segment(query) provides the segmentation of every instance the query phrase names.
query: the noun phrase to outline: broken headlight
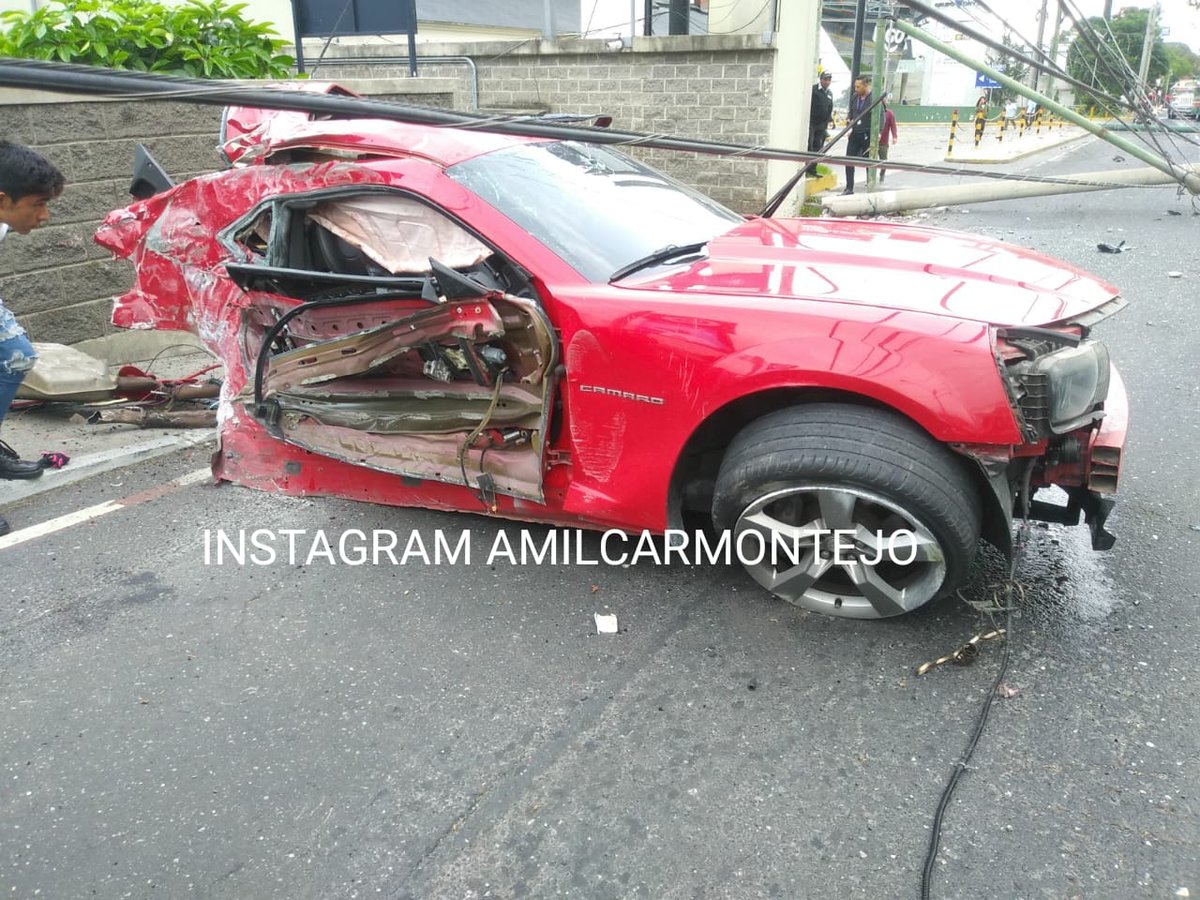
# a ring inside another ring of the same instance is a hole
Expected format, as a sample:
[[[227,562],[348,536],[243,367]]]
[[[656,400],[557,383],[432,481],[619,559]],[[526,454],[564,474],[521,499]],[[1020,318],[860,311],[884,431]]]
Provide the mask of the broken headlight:
[[[1109,352],[1103,343],[1084,341],[1076,345],[1039,353],[1035,351],[1030,356],[1010,367],[1009,372],[1014,378],[1018,403],[1027,428],[1038,435],[1062,434],[1083,426],[1102,416],[1102,405],[1108,393],[1110,370]]]

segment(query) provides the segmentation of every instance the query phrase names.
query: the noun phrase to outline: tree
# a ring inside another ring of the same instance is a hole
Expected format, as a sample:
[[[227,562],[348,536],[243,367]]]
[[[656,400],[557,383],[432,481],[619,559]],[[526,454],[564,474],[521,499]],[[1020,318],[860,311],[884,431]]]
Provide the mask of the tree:
[[[1068,56],[1067,69],[1073,77],[1096,88],[1098,92],[1114,96],[1129,95],[1135,90],[1134,81],[1140,65],[1149,10],[1126,8],[1107,23],[1100,17],[1089,18],[1086,23],[1096,32],[1096,36],[1075,34]],[[1156,35],[1153,42],[1148,77],[1150,84],[1167,75],[1170,67],[1168,56],[1161,37]],[[1093,48],[1097,43],[1101,46],[1099,56]],[[1085,102],[1094,98],[1084,97]]]
[[[1200,54],[1195,53],[1188,45],[1180,42],[1172,42],[1164,45],[1169,60],[1169,75],[1172,82],[1181,78],[1190,78],[1200,74]],[[1200,0],[1195,1],[1200,4]]]
[[[17,10],[0,13],[0,56],[61,61],[114,68],[170,73],[198,77],[231,78],[289,77],[292,58],[278,53],[284,44],[267,25],[250,22],[243,17],[244,3],[227,4],[222,0],[191,0],[180,6],[167,6],[153,0],[55,0],[31,13]]]
[[[1014,80],[1023,84],[1026,79],[1029,69],[1028,65],[1009,55],[998,53],[989,53],[986,57],[986,62],[990,67],[998,69]],[[1011,32],[1006,31],[1002,40],[1003,46],[1009,51],[1018,51],[1028,54],[1030,49],[1022,45],[1018,45]],[[1004,103],[1017,97],[1016,93],[1008,88],[1002,88],[999,94],[999,102]]]

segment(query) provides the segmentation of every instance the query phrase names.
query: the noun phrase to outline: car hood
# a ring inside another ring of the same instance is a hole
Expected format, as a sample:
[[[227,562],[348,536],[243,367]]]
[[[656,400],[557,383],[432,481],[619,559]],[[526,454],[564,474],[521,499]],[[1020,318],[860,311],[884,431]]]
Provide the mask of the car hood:
[[[895,308],[1005,326],[1040,325],[1071,320],[1112,300],[1118,289],[1069,264],[1030,250],[970,235],[927,227],[829,219],[751,219],[708,243],[708,256],[685,269],[660,269],[647,281],[636,275],[621,283],[623,287],[760,298],[767,302],[805,299]]]

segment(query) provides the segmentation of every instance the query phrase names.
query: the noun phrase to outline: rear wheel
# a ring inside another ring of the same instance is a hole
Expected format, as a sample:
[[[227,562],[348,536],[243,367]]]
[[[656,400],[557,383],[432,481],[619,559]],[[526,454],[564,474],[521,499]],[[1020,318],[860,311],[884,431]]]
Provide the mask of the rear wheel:
[[[813,611],[850,618],[882,618],[911,611],[952,590],[963,578],[973,557],[980,533],[980,501],[961,460],[904,418],[888,411],[840,404],[816,404],[779,410],[753,422],[737,435],[722,462],[714,494],[713,519],[718,529],[729,530],[747,572],[760,584],[784,600]]]

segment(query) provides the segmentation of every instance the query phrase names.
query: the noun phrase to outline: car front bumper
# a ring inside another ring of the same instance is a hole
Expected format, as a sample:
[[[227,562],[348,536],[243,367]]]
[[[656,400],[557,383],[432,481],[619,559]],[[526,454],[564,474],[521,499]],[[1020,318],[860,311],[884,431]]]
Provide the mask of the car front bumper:
[[[1112,495],[1116,492],[1122,465],[1129,421],[1128,399],[1124,383],[1117,369],[1110,366],[1110,384],[1104,406],[1105,416],[1091,435],[1084,458],[1085,469],[1083,482],[1076,486],[1064,488],[1069,499],[1066,506],[1031,499],[1027,518],[1071,525],[1079,524],[1081,513],[1091,532],[1093,550],[1110,550],[1116,539],[1105,527],[1109,516],[1115,505]]]

